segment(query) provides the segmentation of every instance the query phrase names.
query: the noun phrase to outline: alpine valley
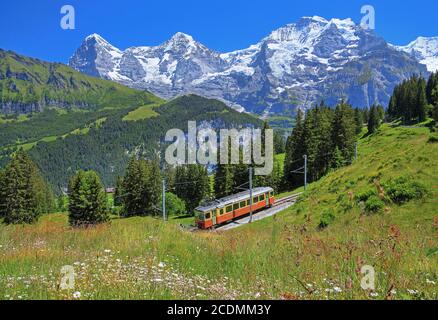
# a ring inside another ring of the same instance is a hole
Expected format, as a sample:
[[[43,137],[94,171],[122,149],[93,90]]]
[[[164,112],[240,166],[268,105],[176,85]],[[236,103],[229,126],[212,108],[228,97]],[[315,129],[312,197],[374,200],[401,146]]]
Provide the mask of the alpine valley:
[[[193,93],[222,100],[234,108],[261,115],[288,115],[298,107],[306,109],[322,100],[332,106],[342,99],[348,100],[355,107],[369,107],[375,103],[387,105],[395,85],[414,74],[427,76],[428,72],[438,70],[438,38],[419,38],[404,48],[389,44],[372,30],[367,30],[349,19],[326,19],[316,16],[302,18],[295,23],[280,28],[249,48],[227,53],[219,53],[211,50],[188,35],[180,32],[161,45],[150,47],[132,47],[125,50],[118,49],[97,34],[89,35],[68,62],[71,67],[86,74],[115,81],[136,89],[146,89],[163,98],[172,98],[182,94]]]

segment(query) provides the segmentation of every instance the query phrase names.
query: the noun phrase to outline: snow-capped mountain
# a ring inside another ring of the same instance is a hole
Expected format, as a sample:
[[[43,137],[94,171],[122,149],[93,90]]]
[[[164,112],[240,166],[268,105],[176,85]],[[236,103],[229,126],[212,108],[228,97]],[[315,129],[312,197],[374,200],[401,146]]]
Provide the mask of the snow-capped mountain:
[[[420,37],[415,40],[406,46],[397,46],[396,48],[410,54],[414,57],[421,63],[427,66],[429,72],[433,72],[438,71],[438,37],[429,37],[431,38],[424,37]]]
[[[116,81],[135,88],[146,89],[165,98],[171,98],[181,94],[192,93],[223,100],[236,108],[260,114],[274,114],[289,113],[298,107],[306,108],[323,99],[330,104],[334,104],[342,98],[347,99],[355,106],[365,107],[377,102],[387,104],[393,89],[396,84],[415,73],[427,74],[426,67],[418,62],[414,57],[388,44],[372,31],[364,29],[349,19],[342,20],[338,19],[327,20],[317,16],[301,18],[297,23],[287,25],[276,30],[256,44],[246,49],[222,54],[209,49],[186,34],[178,33],[162,45],[151,47],[132,47],[123,51],[114,47],[96,34],[88,36],[70,60],[70,66],[85,73]]]

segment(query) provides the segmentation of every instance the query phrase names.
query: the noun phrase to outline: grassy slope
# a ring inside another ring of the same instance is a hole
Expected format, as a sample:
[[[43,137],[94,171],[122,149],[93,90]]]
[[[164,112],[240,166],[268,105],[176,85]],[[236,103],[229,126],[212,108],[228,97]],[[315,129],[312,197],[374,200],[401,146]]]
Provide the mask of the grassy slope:
[[[123,118],[124,121],[135,121],[142,120],[155,117],[159,115],[154,109],[154,108],[159,106],[157,105],[146,105],[138,108],[130,112],[124,117]]]
[[[88,109],[99,109],[104,108],[108,109],[121,108],[128,106],[140,106],[144,102],[152,100],[156,102],[160,100],[149,93],[132,89],[115,83],[82,74],[67,66],[59,63],[49,63],[41,60],[23,56],[10,51],[4,51],[0,49],[0,97],[2,102],[19,102],[24,104],[41,103],[46,106],[56,106],[63,104],[70,108],[84,106]]]
[[[276,298],[295,299],[336,298],[415,299],[420,298],[437,299],[438,267],[438,255],[427,255],[429,250],[438,247],[437,235],[438,221],[432,221],[438,215],[438,205],[436,195],[400,206],[390,205],[387,212],[370,216],[361,214],[360,209],[354,207],[346,212],[340,207],[338,199],[369,186],[369,180],[379,172],[381,181],[407,172],[430,188],[438,185],[436,164],[438,144],[427,144],[429,134],[426,129],[384,128],[377,135],[360,140],[360,159],[351,166],[332,173],[322,180],[310,186],[310,190],[300,204],[274,217],[224,233],[190,233],[180,230],[177,219],[167,224],[152,218],[137,218],[114,220],[109,224],[86,230],[73,230],[68,227],[66,214],[47,215],[35,226],[0,226],[0,298],[72,298],[72,291],[57,290],[62,265],[74,265],[78,276],[75,290],[81,292],[83,298],[183,298],[216,298],[221,299],[244,298]],[[376,297],[360,288],[360,267],[365,264],[373,265],[377,271]],[[325,231],[317,231],[320,212],[332,206],[337,218]]]

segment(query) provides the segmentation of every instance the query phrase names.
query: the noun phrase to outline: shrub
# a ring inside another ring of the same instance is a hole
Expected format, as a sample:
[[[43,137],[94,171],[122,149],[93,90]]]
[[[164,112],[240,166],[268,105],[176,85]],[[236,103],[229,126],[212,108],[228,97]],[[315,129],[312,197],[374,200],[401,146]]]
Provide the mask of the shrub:
[[[438,141],[438,136],[436,135],[432,135],[432,134],[429,136],[428,143],[437,143]]]
[[[365,210],[370,213],[377,213],[381,211],[384,208],[385,204],[378,196],[374,195],[371,195],[365,202]]]
[[[186,214],[186,206],[184,201],[174,194],[167,191],[166,196],[166,212],[167,216],[180,216]]]
[[[368,200],[371,196],[377,196],[376,190],[374,189],[369,189],[358,193],[355,197],[358,202],[364,201],[362,202],[364,202]]]
[[[323,229],[329,226],[335,219],[335,217],[332,209],[325,209],[327,210],[323,211],[320,222],[318,228],[322,230]]]
[[[393,202],[398,204],[402,204],[414,199],[420,199],[424,197],[428,193],[426,187],[420,183],[416,181],[412,181],[409,177],[403,176],[395,179],[390,180],[384,184],[385,191],[387,195]]]

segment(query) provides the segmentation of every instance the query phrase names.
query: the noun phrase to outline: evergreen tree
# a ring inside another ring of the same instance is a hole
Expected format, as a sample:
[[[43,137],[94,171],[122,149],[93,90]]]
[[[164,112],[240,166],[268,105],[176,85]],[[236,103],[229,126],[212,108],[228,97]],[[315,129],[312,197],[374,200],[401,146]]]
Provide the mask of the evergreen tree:
[[[219,199],[220,198],[227,196],[233,193],[233,173],[232,166],[225,164],[218,164],[214,178],[214,190],[215,198]]]
[[[123,186],[123,179],[121,176],[117,176],[115,189],[114,198],[114,206],[122,206],[123,202],[123,193],[124,195]]]
[[[360,134],[362,131],[364,121],[363,120],[363,113],[359,108],[355,108],[354,111],[354,116],[356,128],[355,130],[356,134]]]
[[[373,134],[379,127],[380,123],[380,116],[377,107],[374,105],[373,105],[370,110],[369,118],[368,123],[368,132],[369,134]]]
[[[134,157],[129,162],[122,185],[123,194],[121,198],[123,206],[122,215],[126,217],[140,215],[140,216],[156,214],[157,212],[157,206],[160,202],[162,190],[162,178],[158,160],[150,161],[142,159],[138,160]]]
[[[422,122],[426,120],[427,114],[426,109],[427,111],[427,107],[426,86],[426,82],[424,78],[420,78],[418,82],[417,93],[416,110],[415,115],[417,119],[418,117],[418,122]]]
[[[122,198],[123,208],[122,215],[127,216],[144,215],[144,209],[142,203],[142,195],[143,187],[146,182],[146,176],[144,172],[144,168],[142,167],[141,162],[134,157],[132,157],[127,167],[122,186],[123,194]]]
[[[348,163],[353,159],[355,149],[356,137],[355,131],[354,112],[351,106],[345,103],[340,103],[336,108],[334,114],[332,126],[332,141],[333,147],[338,147],[342,154],[345,161]]]
[[[36,221],[41,214],[51,212],[55,207],[53,194],[42,177],[39,170],[33,162],[24,151],[19,150],[14,156],[1,175],[0,190],[0,210],[1,214],[4,218],[4,222],[9,224],[28,223],[32,223]]]
[[[304,115],[302,111],[298,108],[296,116],[295,126],[293,129],[292,133],[288,138],[286,144],[285,156],[284,165],[284,171],[283,175],[288,188],[292,187],[299,186],[302,180],[300,177],[293,173],[293,171],[301,166],[303,162],[303,158],[302,158],[305,153],[304,136],[303,132],[304,130]]]
[[[89,171],[85,172],[81,170],[70,180],[69,187],[69,223],[73,226],[89,226],[105,222],[109,220],[106,195],[104,188],[97,174],[93,171]]]
[[[189,165],[178,166],[176,170],[175,185],[175,194],[186,203],[186,208],[189,214],[193,214],[195,209],[201,202],[203,200],[210,196],[210,179],[207,170],[204,166],[197,164],[191,164]]]
[[[160,169],[158,160],[154,160],[149,162],[144,162],[148,167],[145,187],[143,191],[143,196],[146,200],[145,205],[145,211],[150,214],[154,213],[158,213],[157,210],[157,205],[160,201],[162,192],[162,177]]]
[[[428,103],[430,103],[432,99],[433,89],[436,79],[435,80],[436,75],[432,74],[427,83],[425,79],[421,77],[414,76],[395,87],[389,103],[387,113],[389,119],[394,120],[401,118],[404,124],[410,124],[415,121],[420,122],[426,120],[428,107]]]
[[[428,80],[426,87],[426,95],[427,103],[431,105],[436,105],[436,100],[434,100],[433,95],[433,90],[437,88],[438,88],[438,71],[436,72],[431,74]]]

